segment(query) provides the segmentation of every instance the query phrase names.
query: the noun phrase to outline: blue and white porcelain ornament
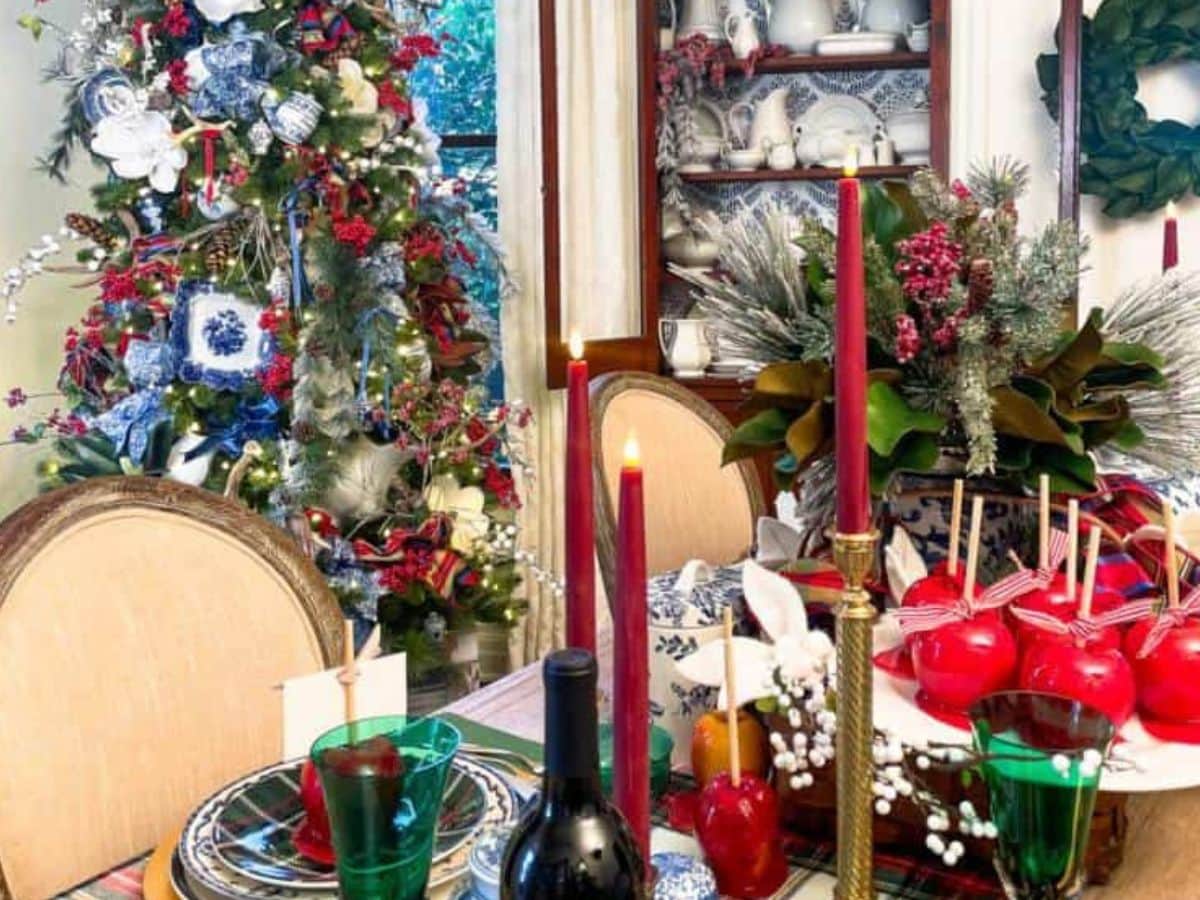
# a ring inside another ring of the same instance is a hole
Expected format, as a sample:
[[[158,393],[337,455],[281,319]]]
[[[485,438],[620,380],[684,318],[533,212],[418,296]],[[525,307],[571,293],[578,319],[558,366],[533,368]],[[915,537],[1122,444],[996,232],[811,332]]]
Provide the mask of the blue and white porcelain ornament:
[[[193,0],[194,5],[199,13],[210,22],[220,25],[237,15],[259,12],[265,8],[262,0]]]
[[[166,386],[172,381],[176,372],[174,349],[164,341],[134,340],[129,343],[123,361],[126,374],[131,384],[137,389]]]
[[[651,855],[651,865],[656,874],[653,900],[720,900],[714,873],[704,862],[696,857],[676,852],[664,852]]]
[[[270,94],[264,104],[265,117],[273,132],[282,141],[290,145],[298,145],[303,143],[314,133],[324,109],[321,104],[311,95],[301,92],[293,92],[277,103],[270,100]]]
[[[149,189],[145,189],[140,195],[134,206],[134,211],[140,225],[147,234],[154,235],[161,233],[165,225],[165,207],[159,196]]]
[[[170,340],[178,361],[180,379],[190,383],[202,383],[219,390],[237,390],[246,380],[254,378],[269,362],[274,350],[274,337],[260,325],[261,308],[253,302],[226,291],[207,281],[185,281],[178,289],[171,324]]]
[[[248,133],[251,152],[257,156],[263,156],[268,153],[275,137],[270,125],[264,120],[259,120],[252,125]]]
[[[187,77],[192,93],[190,104],[193,113],[202,118],[235,117],[243,121],[254,120],[259,114],[261,100],[269,88],[269,80],[286,65],[287,55],[281,46],[261,32],[251,32],[242,21],[233,21],[228,28],[229,38],[218,43],[210,43],[189,52],[185,57]]]
[[[227,192],[222,189],[222,181],[218,179],[210,201],[207,186],[200,186],[195,192],[194,201],[197,209],[208,221],[220,221],[237,212],[240,208],[240,204]]]
[[[173,193],[177,187],[180,174],[188,162],[187,152],[177,142],[169,119],[165,114],[155,111],[142,111],[119,116],[108,116],[98,122],[90,145],[92,152],[109,159],[114,174],[129,181],[148,177],[151,188],[160,193]]]
[[[167,460],[164,478],[197,487],[202,485],[207,478],[215,453],[215,449],[194,456],[191,452],[200,447],[206,440],[206,436],[200,433],[190,433],[182,436],[173,444]]]
[[[106,68],[98,71],[85,81],[80,91],[80,103],[85,116],[91,125],[95,125],[105,118],[125,116],[138,111],[139,107],[137,92],[131,80],[122,72],[116,69]]]

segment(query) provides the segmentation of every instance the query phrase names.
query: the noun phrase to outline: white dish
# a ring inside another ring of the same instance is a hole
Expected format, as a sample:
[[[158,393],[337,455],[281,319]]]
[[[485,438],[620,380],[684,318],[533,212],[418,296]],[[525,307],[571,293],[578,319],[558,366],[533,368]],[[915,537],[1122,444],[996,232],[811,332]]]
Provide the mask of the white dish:
[[[862,100],[848,95],[828,95],[817,100],[799,119],[798,124],[803,134],[838,132],[855,132],[869,137],[882,127],[882,122],[872,109]]]
[[[1119,742],[1113,747],[1112,756],[1122,764],[1121,770],[1105,769],[1099,789],[1109,792],[1134,793],[1179,790],[1200,786],[1200,746],[1161,741],[1149,735],[1135,715],[1121,730]],[[895,678],[876,668],[874,672],[874,718],[876,727],[894,732],[902,741],[915,746],[924,746],[931,742],[970,743],[970,733],[944,723],[923,712],[915,703],[916,682]]]
[[[742,149],[738,150],[729,150],[724,159],[733,171],[752,171],[763,167],[766,162],[766,155],[762,149]]]
[[[883,32],[844,32],[823,37],[817,42],[815,50],[817,55],[836,56],[863,54],[877,54],[897,52],[901,49],[901,38],[898,34]]]

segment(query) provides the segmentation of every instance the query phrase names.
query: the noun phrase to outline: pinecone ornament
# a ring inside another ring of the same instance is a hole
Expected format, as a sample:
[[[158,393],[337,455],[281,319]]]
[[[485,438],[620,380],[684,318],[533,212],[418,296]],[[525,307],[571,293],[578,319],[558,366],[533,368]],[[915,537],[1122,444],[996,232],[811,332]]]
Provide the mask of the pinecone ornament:
[[[225,226],[215,231],[206,242],[205,249],[205,267],[210,274],[219,274],[225,272],[238,247],[239,239],[238,229],[233,226]]]
[[[990,301],[994,291],[995,283],[994,267],[990,259],[978,258],[971,261],[968,272],[968,308],[974,312],[982,308]]]
[[[87,238],[97,245],[107,250],[113,250],[118,242],[118,237],[107,229],[104,224],[95,218],[81,213],[67,213],[64,222],[66,227],[82,236]]]

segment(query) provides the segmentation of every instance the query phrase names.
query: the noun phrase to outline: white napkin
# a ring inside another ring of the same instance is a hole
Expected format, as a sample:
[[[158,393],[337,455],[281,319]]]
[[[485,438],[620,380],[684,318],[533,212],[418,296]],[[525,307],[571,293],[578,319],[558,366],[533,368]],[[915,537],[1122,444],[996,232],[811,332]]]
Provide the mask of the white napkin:
[[[803,534],[791,525],[779,519],[763,516],[758,519],[756,531],[756,562],[766,566],[778,565],[793,562],[799,557],[803,541]]]
[[[342,723],[344,718],[343,688],[338,678],[341,667],[285,681],[282,686],[283,728],[283,760],[306,756],[316,738],[326,731]],[[407,710],[405,654],[393,654],[358,664],[359,676],[356,686],[356,711],[359,718],[387,715],[405,715]]]

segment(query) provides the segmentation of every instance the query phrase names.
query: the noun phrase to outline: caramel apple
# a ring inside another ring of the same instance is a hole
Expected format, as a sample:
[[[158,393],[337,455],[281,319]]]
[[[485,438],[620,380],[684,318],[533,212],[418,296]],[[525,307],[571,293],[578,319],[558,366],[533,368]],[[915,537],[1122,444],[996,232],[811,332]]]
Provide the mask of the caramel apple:
[[[729,772],[730,746],[730,732],[725,714],[720,712],[708,712],[701,716],[694,725],[691,753],[692,770],[698,786],[702,789],[719,774]],[[762,777],[766,775],[768,765],[766,733],[758,720],[744,710],[739,710],[737,717],[737,730],[742,772],[749,773]]]

